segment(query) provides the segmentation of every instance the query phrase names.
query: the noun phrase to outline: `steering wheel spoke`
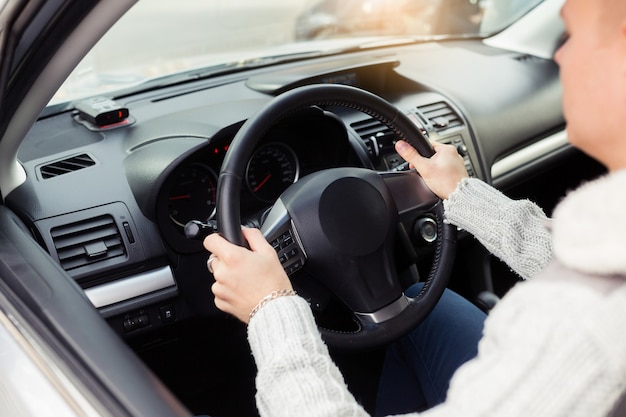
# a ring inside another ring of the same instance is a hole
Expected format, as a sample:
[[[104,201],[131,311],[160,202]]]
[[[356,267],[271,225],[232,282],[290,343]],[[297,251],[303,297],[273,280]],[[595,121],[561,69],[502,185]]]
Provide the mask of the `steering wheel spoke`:
[[[410,299],[403,294],[398,299],[374,312],[366,313],[355,312],[355,315],[362,324],[378,324],[386,321],[392,319],[397,316],[409,306]]]
[[[421,212],[433,206],[439,202],[438,198],[427,186],[419,174],[414,170],[397,172],[391,171],[380,172],[379,174],[387,186],[392,195],[399,213],[397,214],[402,215],[410,212],[419,211]]]
[[[285,206],[280,198],[274,205],[267,216],[261,227],[261,231],[266,239],[272,246],[277,253],[279,259],[286,273],[290,275],[299,270],[303,267],[306,261],[306,252],[303,247],[294,224]]]

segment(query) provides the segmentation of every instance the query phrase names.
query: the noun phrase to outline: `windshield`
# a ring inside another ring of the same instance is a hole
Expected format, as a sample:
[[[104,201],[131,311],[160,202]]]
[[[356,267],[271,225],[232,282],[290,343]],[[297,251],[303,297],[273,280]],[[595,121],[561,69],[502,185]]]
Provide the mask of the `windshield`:
[[[142,0],[137,3],[100,41],[82,61],[53,98],[50,104],[101,94],[106,94],[151,80],[202,68],[209,73],[222,69],[230,69],[275,62],[282,58],[317,55],[377,45],[382,41],[401,42],[473,36],[488,36],[507,27],[543,0],[178,0]]]

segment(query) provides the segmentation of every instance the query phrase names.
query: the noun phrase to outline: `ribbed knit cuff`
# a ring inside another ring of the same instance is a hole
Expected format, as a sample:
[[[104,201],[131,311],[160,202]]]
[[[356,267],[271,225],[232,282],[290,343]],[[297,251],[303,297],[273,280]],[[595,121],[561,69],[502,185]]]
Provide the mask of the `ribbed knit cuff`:
[[[447,221],[464,229],[473,235],[493,254],[503,261],[524,279],[531,278],[542,270],[551,260],[553,251],[551,234],[547,228],[550,221],[539,206],[527,199],[513,200],[491,186],[478,179],[465,179],[459,183],[456,189],[444,203],[445,212]]]
[[[459,183],[456,190],[450,194],[448,199],[444,201],[445,214],[448,221],[455,225],[472,233],[491,226],[494,220],[502,218],[503,208],[514,202],[508,197],[495,188],[489,185],[483,181],[475,178],[466,178]]]
[[[305,349],[326,350],[316,325],[309,305],[304,299],[298,296],[278,297],[268,303],[258,311],[250,321],[248,327],[248,337],[252,352],[257,363],[262,363],[276,356],[280,356],[282,351]]]

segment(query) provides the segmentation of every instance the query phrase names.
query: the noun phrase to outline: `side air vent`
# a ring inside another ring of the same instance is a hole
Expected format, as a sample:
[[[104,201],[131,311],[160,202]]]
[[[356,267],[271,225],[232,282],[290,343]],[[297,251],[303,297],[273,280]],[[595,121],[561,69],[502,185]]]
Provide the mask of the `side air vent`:
[[[456,112],[445,102],[438,102],[432,104],[418,107],[418,109],[429,122],[437,132],[441,134],[447,130],[463,126],[463,122]]]
[[[377,157],[386,150],[393,147],[393,143],[397,140],[397,135],[392,129],[376,119],[372,118],[367,118],[367,119],[352,123],[351,126],[361,138],[367,147],[370,156]]]
[[[43,179],[49,179],[95,165],[95,161],[87,154],[81,154],[45,165],[40,167],[40,174]]]
[[[62,226],[51,229],[52,238],[61,266],[67,271],[120,256],[124,256],[126,252],[122,238],[113,218],[107,214],[101,216]]]
[[[545,62],[546,60],[542,58],[532,55],[525,54],[523,55],[519,55],[514,57],[513,59],[520,62],[525,63],[532,63]]]

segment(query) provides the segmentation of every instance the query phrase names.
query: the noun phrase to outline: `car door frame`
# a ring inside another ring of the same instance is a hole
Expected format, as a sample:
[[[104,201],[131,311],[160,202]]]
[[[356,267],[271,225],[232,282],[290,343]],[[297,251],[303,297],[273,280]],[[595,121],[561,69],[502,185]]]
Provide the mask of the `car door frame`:
[[[26,175],[17,158],[17,151],[23,138],[60,85],[91,47],[134,2],[129,0],[102,1],[92,0],[9,0],[0,5],[0,191],[3,198],[0,204],[0,291],[3,296],[2,311],[15,311],[39,344],[53,354],[46,357],[57,362],[50,365],[63,370],[65,376],[85,398],[89,398],[100,415],[131,416],[190,416],[189,412],[108,325],[91,303],[77,283],[59,266],[39,244],[19,216],[3,204],[5,197],[22,183]]]

